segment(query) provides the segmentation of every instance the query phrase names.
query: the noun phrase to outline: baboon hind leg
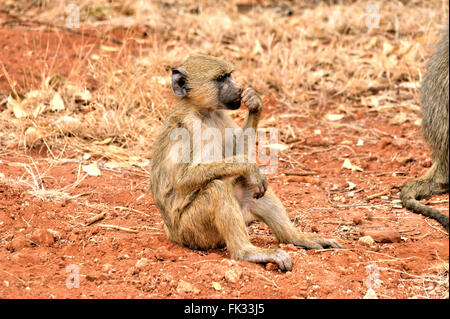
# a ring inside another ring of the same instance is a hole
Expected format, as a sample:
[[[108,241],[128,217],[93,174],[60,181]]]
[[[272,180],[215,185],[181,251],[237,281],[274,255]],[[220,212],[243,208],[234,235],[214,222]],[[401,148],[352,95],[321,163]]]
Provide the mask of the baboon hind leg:
[[[178,228],[179,242],[192,248],[203,249],[212,248],[224,243],[233,259],[262,263],[272,262],[277,264],[281,270],[292,270],[292,263],[289,254],[280,249],[268,249],[257,247],[251,244],[246,228],[243,216],[239,204],[234,196],[232,187],[230,182],[219,180],[213,180],[202,190],[192,204],[182,213]]]
[[[449,191],[448,174],[448,170],[442,167],[440,162],[435,162],[426,174],[416,179],[409,181],[402,186],[400,197],[404,206],[415,213],[437,220],[445,229],[449,230],[449,217],[443,214],[436,209],[423,204],[418,200],[435,195],[445,193]]]
[[[441,167],[443,166],[439,162],[435,162],[429,170],[422,176],[416,179],[406,182],[402,188],[401,194],[402,200],[412,198],[419,200],[423,198],[426,198],[431,196],[445,193],[449,191],[449,184],[448,177],[442,172],[446,171]]]
[[[261,199],[249,199],[250,203],[250,211],[259,219],[265,222],[272,231],[280,243],[291,243],[302,248],[313,249],[319,249],[327,247],[339,248],[343,248],[343,246],[333,239],[326,239],[311,233],[303,233],[298,231],[291,222],[287,214],[283,205],[271,188],[269,188]]]

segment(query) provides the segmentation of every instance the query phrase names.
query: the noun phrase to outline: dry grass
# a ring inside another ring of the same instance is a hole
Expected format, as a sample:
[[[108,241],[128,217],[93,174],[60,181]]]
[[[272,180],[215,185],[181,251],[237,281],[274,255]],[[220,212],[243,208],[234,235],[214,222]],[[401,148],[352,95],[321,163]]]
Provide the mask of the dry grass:
[[[133,155],[133,160],[149,157],[148,149],[164,115],[171,106],[169,68],[183,59],[187,54],[198,53],[212,54],[232,60],[237,66],[236,78],[246,85],[251,85],[266,96],[276,97],[288,112],[301,112],[305,117],[322,115],[326,112],[351,114],[356,106],[368,105],[394,118],[401,110],[418,114],[418,90],[426,61],[448,16],[448,4],[444,1],[407,1],[377,2],[380,9],[379,28],[369,29],[366,25],[368,1],[327,1],[293,6],[287,1],[294,13],[291,17],[275,2],[265,2],[265,6],[256,6],[248,12],[242,14],[233,2],[185,1],[176,5],[171,2],[124,1],[97,1],[87,0],[78,2],[82,26],[101,26],[106,31],[118,25],[141,25],[149,30],[149,39],[139,40],[151,46],[133,52],[127,44],[113,48],[105,45],[100,52],[77,62],[71,75],[62,83],[51,84],[50,75],[43,73],[41,87],[30,87],[26,95],[14,98],[14,90],[1,117],[2,144],[11,147],[18,144],[22,147],[45,145],[50,151],[71,149],[79,153],[89,153],[93,156],[124,160]],[[6,1],[2,8],[22,17],[63,25],[67,1]],[[94,89],[86,93],[85,89],[89,81],[95,81]],[[56,92],[65,104],[59,108],[54,106],[59,101]],[[111,59],[110,51],[115,51],[115,57]],[[293,133],[280,130],[288,136]]]
[[[235,78],[244,85],[251,85],[265,97],[282,106],[286,113],[294,113],[306,117],[320,117],[326,114],[352,114],[361,106],[369,106],[383,116],[398,122],[419,119],[419,89],[426,62],[448,18],[448,1],[415,0],[411,1],[297,1],[266,1],[246,12],[240,12],[235,1],[208,1],[83,0],[79,2],[81,26],[90,30],[94,27],[106,33],[117,27],[139,26],[148,31],[147,39],[138,38],[131,27],[124,45],[112,45],[106,41],[99,50],[75,61],[70,75],[64,79],[56,76],[50,65],[42,65],[40,86],[30,85],[23,91],[17,92],[13,77],[0,62],[0,72],[11,84],[11,96],[0,98],[0,143],[0,148],[47,148],[55,161],[68,157],[87,160],[105,159],[110,163],[125,162],[130,166],[145,167],[150,156],[149,147],[171,105],[170,67],[180,62],[189,54],[199,53],[219,56],[233,61],[237,67]],[[73,0],[5,0],[0,5],[0,10],[25,19],[32,19],[64,26],[66,7]],[[0,183],[24,186],[36,197],[49,200],[66,198],[85,176],[79,172],[75,183],[59,190],[45,190],[41,184],[42,175],[36,167],[24,164],[27,175],[16,181],[0,175]],[[448,299],[448,263],[442,262],[426,280],[435,282],[439,294]],[[277,126],[284,138],[300,136],[298,128],[279,122],[280,114],[264,114],[264,126]],[[380,9],[379,27],[370,30],[366,24],[368,3],[377,3]],[[129,45],[130,39],[145,46],[139,49]],[[293,15],[288,15],[284,5],[293,10]],[[420,283],[426,279],[413,277]],[[237,117],[244,113],[238,110]]]

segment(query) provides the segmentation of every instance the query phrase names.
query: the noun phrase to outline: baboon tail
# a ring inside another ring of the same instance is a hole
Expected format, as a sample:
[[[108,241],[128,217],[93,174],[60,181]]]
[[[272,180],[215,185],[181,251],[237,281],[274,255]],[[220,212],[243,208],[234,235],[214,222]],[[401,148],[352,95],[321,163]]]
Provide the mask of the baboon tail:
[[[437,220],[449,233],[449,217],[445,215],[436,209],[427,206],[421,203],[418,199],[425,197],[424,195],[430,196],[432,194],[431,190],[429,193],[429,185],[424,184],[417,180],[413,180],[403,185],[400,196],[403,206],[417,214],[420,214],[433,219]],[[428,194],[424,194],[423,192],[426,187]]]

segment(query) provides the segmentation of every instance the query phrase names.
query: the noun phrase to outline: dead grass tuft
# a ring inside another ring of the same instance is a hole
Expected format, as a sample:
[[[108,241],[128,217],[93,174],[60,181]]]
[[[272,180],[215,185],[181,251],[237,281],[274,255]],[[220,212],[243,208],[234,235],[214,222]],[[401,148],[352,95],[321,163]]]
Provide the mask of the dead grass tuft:
[[[448,3],[441,1],[376,2],[379,6],[379,26],[370,30],[367,25],[370,12],[367,1],[310,2],[299,3],[267,1],[244,12],[232,1],[213,1],[151,2],[139,0],[105,1],[84,0],[79,3],[81,28],[99,28],[106,33],[119,26],[138,26],[146,29],[147,37],[142,39],[131,31],[126,33],[127,42],[134,41],[139,45],[110,46],[107,42],[98,50],[75,62],[73,71],[67,79],[61,79],[48,72],[48,66],[43,66],[41,87],[30,87],[26,92],[16,92],[12,84],[11,95],[2,102],[6,109],[0,114],[1,144],[9,148],[46,146],[49,150],[73,150],[77,154],[89,153],[94,158],[98,157],[121,160],[150,157],[149,146],[171,104],[169,69],[189,54],[200,53],[217,55],[231,60],[237,65],[236,79],[246,85],[251,85],[268,97],[273,97],[289,112],[300,113],[306,117],[321,116],[325,113],[352,114],[360,107],[370,108],[399,122],[417,119],[419,114],[418,91],[426,60],[430,54],[448,15]],[[67,16],[65,9],[71,1],[5,1],[0,8],[23,17],[63,25]],[[399,115],[400,111],[412,113],[412,118]],[[287,137],[293,137],[296,132],[286,132]],[[8,79],[8,70],[3,69],[3,73]],[[286,4],[292,14],[286,14]],[[276,120],[267,125],[278,125]]]

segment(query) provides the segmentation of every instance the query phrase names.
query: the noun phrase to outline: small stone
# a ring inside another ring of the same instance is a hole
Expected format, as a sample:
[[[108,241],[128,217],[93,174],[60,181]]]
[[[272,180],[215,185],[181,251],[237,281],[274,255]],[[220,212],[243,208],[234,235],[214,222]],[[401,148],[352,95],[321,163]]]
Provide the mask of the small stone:
[[[224,276],[227,281],[232,283],[236,283],[241,278],[242,272],[238,271],[235,269],[231,269],[226,271],[225,272]]]
[[[54,239],[54,241],[59,241],[61,238],[61,234],[57,231],[51,229],[47,229],[47,230],[51,235],[52,233],[52,235]]]
[[[358,225],[362,224],[362,220],[361,217],[357,216],[356,215],[353,219],[353,223],[354,225]]]
[[[51,246],[54,242],[54,238],[52,234],[47,230],[43,229],[37,229],[32,233],[31,237],[31,241],[36,244],[40,246]]]
[[[400,234],[396,231],[388,230],[384,231],[367,231],[363,233],[363,236],[368,236],[372,237],[375,242],[382,243],[397,243],[402,241],[401,238]]]
[[[364,237],[360,237],[358,241],[360,243],[363,245],[367,246],[371,246],[375,243],[374,239],[370,236],[362,236]]]
[[[384,138],[381,138],[377,145],[379,150],[382,150],[383,149],[388,145],[392,143],[392,140],[391,139],[387,137],[382,137]]]
[[[315,233],[318,233],[319,231],[318,227],[314,225],[312,226],[311,227],[311,231]]]
[[[159,247],[154,253],[155,258],[158,260],[166,260],[175,261],[178,257],[177,255],[172,252],[166,247]]]
[[[147,258],[144,257],[142,258],[137,261],[135,266],[137,270],[138,269],[141,270],[148,265],[149,261]]]
[[[188,282],[181,280],[180,280],[178,284],[176,289],[177,293],[184,293],[188,294],[194,291],[193,285]]]
[[[278,265],[274,263],[268,263],[265,265],[265,269],[269,271],[273,271],[278,269]]]
[[[23,234],[19,234],[19,235],[14,237],[10,244],[8,248],[13,251],[18,251],[27,246],[27,241],[24,235]]]
[[[102,267],[102,271],[107,272],[105,273],[109,273],[112,269],[113,271],[113,266],[110,264],[104,264]]]

